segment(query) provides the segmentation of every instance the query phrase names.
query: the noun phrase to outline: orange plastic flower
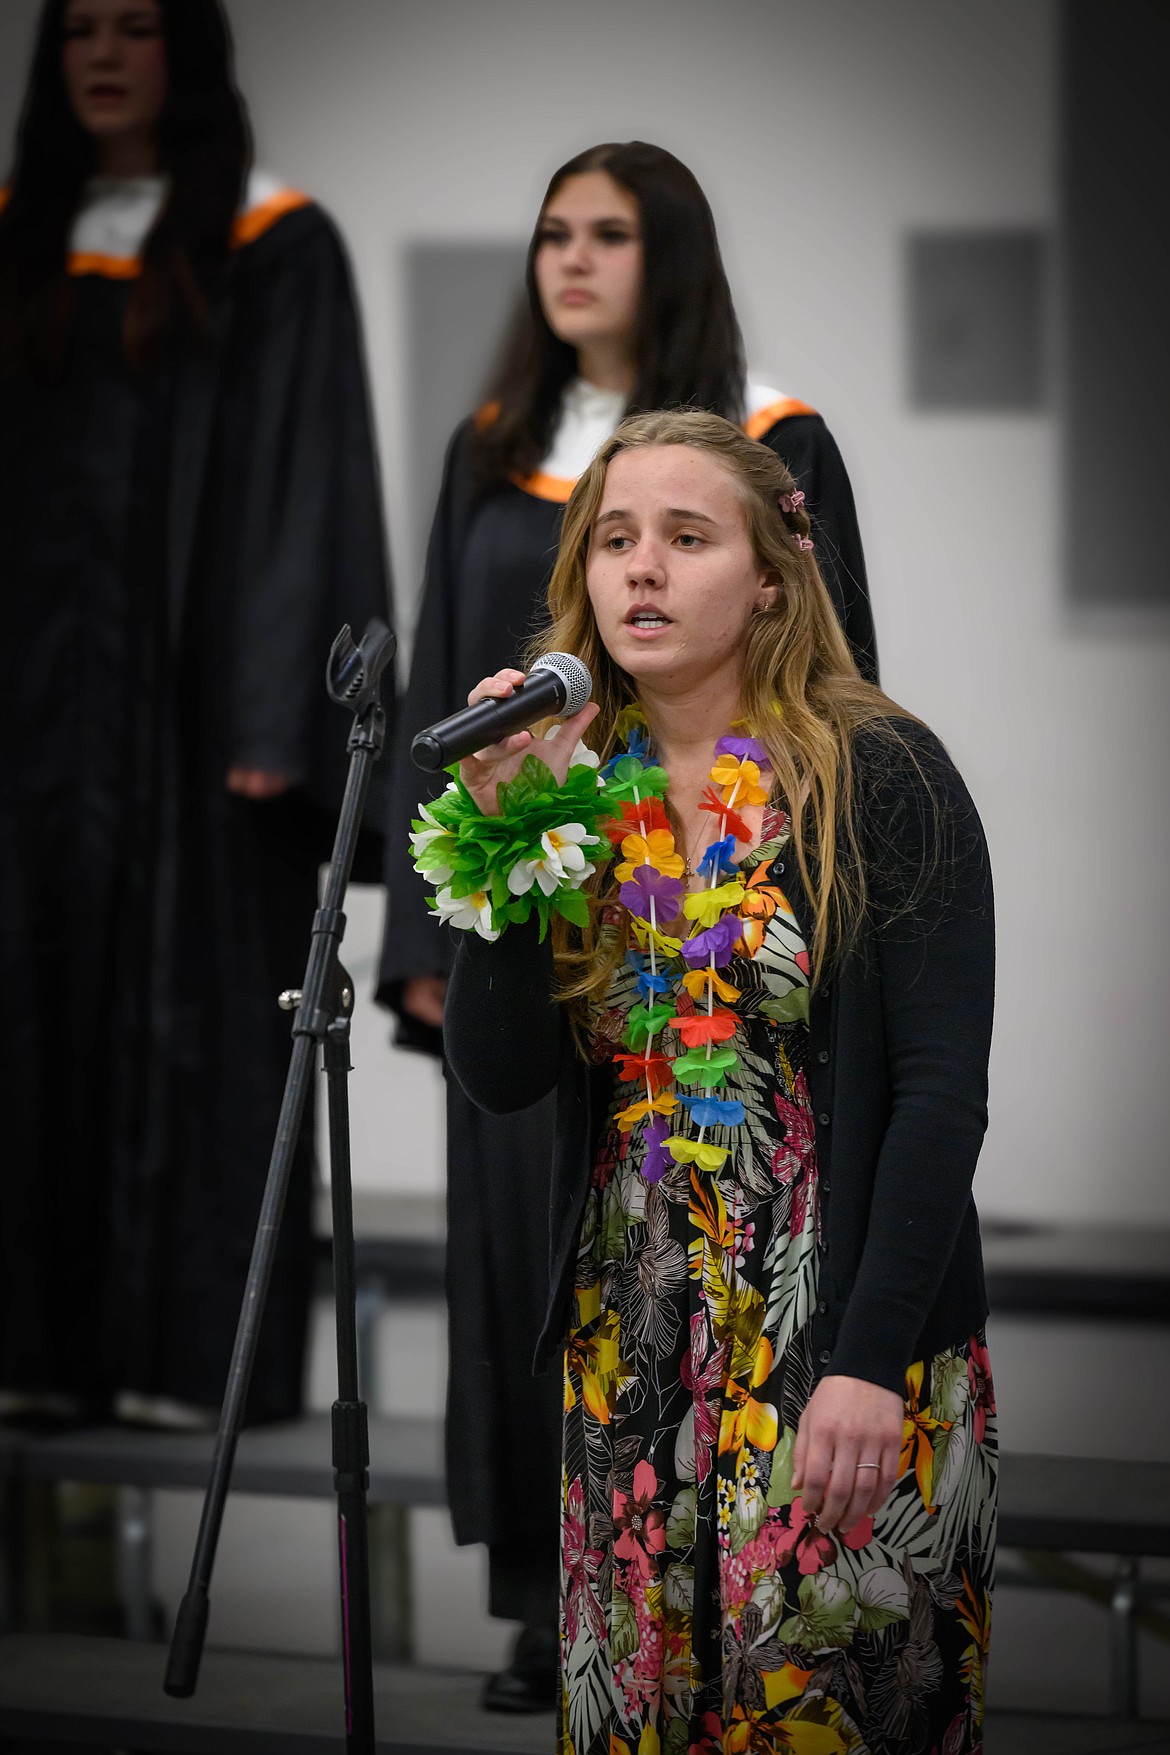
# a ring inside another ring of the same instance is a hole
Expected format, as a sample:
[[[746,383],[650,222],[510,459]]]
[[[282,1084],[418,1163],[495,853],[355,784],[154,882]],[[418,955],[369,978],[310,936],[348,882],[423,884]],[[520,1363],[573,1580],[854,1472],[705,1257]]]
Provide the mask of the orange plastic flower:
[[[629,834],[622,840],[623,863],[616,868],[615,875],[619,882],[628,881],[637,865],[648,864],[663,875],[678,877],[683,875],[685,864],[683,857],[675,851],[674,837],[668,829],[651,829],[648,835]]]
[[[735,1014],[724,1011],[715,1011],[709,1016],[698,1012],[683,1016],[677,1015],[669,1020],[669,1027],[677,1031],[688,1049],[702,1046],[709,1042],[718,1043],[728,1040],[734,1035],[737,1025]]]
[[[615,1060],[620,1066],[619,1077],[624,1081],[649,1082],[653,1093],[657,1094],[668,1087],[672,1081],[672,1064],[668,1057],[660,1053],[640,1054],[622,1052],[615,1055]]]
[[[708,787],[704,793],[699,806],[701,810],[707,811],[725,822],[725,834],[733,835],[737,840],[750,841],[753,837],[752,831],[741,816],[729,806],[712,787]]]
[[[706,998],[708,983],[710,983],[716,995],[726,1003],[730,1004],[740,997],[742,991],[725,980],[712,968],[688,971],[683,977],[683,985],[696,1001]]]
[[[652,1112],[667,1115],[672,1113],[680,1107],[678,1098],[667,1093],[656,1095],[653,1099],[643,1099],[626,1106],[613,1117],[618,1128],[624,1132],[629,1131],[640,1120]]]
[[[645,833],[655,830],[669,830],[669,823],[664,806],[658,798],[650,797],[637,804],[627,801],[622,803],[620,817],[609,820],[604,826],[604,832],[615,847],[632,833]]]
[[[718,758],[711,772],[711,778],[715,785],[724,789],[725,802],[741,806],[767,803],[768,790],[760,785],[760,769],[754,761],[746,758],[740,759],[725,753]]]

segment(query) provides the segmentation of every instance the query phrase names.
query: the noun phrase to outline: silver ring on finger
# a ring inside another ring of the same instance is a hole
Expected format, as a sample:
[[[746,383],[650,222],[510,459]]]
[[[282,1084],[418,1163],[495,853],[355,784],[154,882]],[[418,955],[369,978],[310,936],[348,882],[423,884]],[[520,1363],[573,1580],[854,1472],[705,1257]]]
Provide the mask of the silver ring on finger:
[[[860,1462],[854,1466],[858,1472],[863,1469],[875,1470],[880,1472],[881,1464],[876,1462]]]

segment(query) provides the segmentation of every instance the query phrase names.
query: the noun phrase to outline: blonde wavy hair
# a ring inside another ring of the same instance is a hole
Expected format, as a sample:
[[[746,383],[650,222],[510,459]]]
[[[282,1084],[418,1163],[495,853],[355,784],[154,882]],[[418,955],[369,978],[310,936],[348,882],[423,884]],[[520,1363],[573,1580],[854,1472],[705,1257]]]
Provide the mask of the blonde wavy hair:
[[[811,527],[790,471],[774,452],[719,416],[697,411],[636,414],[622,422],[579,479],[567,504],[548,598],[550,621],[530,646],[527,663],[552,650],[574,653],[589,667],[600,712],[586,738],[604,762],[615,752],[619,712],[638,701],[636,681],[616,665],[601,641],[586,586],[589,546],[611,461],[631,449],[683,445],[708,455],[735,478],[756,562],[778,589],[774,605],[753,615],[744,652],[741,715],[770,756],[774,799],[790,813],[794,857],[813,909],[812,978],[815,985],[834,954],[853,940],[866,907],[866,886],[855,821],[852,746],[856,729],[872,722],[897,739],[896,718],[913,718],[859,673],[809,542]],[[609,865],[591,879],[591,924],[584,932],[558,920],[553,937],[561,996],[579,1017],[603,999],[610,975],[626,946],[601,929],[601,913],[616,891]]]

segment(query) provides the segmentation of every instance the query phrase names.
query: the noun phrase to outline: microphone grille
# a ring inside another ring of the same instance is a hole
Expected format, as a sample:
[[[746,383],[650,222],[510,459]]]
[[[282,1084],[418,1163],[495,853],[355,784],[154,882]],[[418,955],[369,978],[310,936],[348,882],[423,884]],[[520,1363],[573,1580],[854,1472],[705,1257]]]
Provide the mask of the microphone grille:
[[[564,686],[566,698],[558,716],[562,718],[569,718],[582,709],[589,700],[592,692],[592,678],[586,665],[575,655],[562,652],[554,652],[545,655],[536,661],[532,667],[533,672],[540,670],[551,671],[560,678]]]

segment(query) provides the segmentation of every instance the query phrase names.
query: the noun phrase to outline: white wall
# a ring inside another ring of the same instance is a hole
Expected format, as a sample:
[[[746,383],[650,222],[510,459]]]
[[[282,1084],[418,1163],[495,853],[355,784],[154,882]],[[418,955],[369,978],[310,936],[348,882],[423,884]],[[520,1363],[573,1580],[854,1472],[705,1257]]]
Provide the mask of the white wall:
[[[409,239],[524,236],[549,171],[571,152],[600,139],[638,135],[675,148],[696,170],[715,205],[753,364],[825,412],[852,469],[868,553],[886,686],[935,725],[951,746],[984,812],[999,885],[1001,974],[991,1130],[979,1178],[983,1208],[1003,1214],[1165,1220],[1169,936],[1163,928],[1169,843],[1162,762],[1170,703],[1170,642],[1145,628],[1077,626],[1062,605],[1058,568],[1056,419],[1048,417],[922,417],[905,405],[900,239],[907,229],[933,225],[1050,224],[1055,216],[1055,8],[1051,0],[992,0],[977,10],[925,0],[730,0],[593,0],[589,7],[535,0],[232,0],[242,74],[264,163],[317,194],[335,213],[350,242],[363,298],[395,553],[402,561],[429,509],[409,505],[402,250]],[[433,1088],[418,1132],[384,1162],[377,1141],[390,1133],[385,1094],[420,1090],[418,1065],[390,1068],[366,1072],[360,1178],[400,1186],[437,1187]],[[0,19],[0,120],[8,117],[20,74],[6,50],[27,32],[32,0],[6,0]],[[408,619],[416,580],[398,577],[401,612]],[[1113,519],[1118,509],[1086,504],[1084,517]]]

